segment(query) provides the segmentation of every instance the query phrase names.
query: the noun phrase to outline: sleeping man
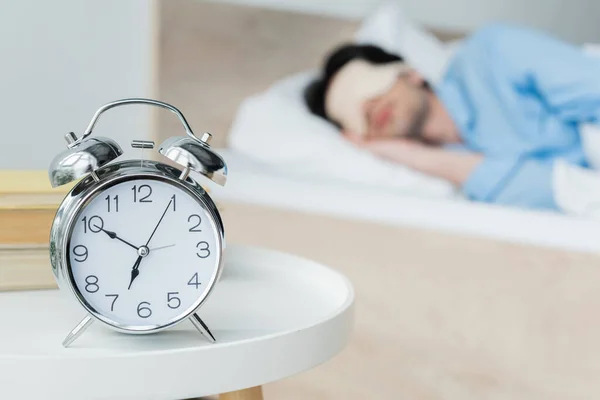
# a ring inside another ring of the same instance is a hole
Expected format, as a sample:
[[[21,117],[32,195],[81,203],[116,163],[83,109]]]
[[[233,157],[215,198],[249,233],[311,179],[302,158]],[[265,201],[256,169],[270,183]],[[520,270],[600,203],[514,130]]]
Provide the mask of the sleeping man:
[[[439,85],[431,87],[419,73],[403,62],[402,58],[370,45],[346,45],[333,52],[328,58],[321,77],[306,88],[305,97],[311,111],[337,125],[347,139],[376,155],[428,174],[448,180],[459,186],[468,198],[478,201],[535,208],[556,209],[552,187],[553,163],[557,158],[582,167],[587,167],[579,132],[579,123],[600,123],[600,60],[586,55],[580,49],[538,32],[518,27],[496,25],[479,30],[464,42],[450,63]]]

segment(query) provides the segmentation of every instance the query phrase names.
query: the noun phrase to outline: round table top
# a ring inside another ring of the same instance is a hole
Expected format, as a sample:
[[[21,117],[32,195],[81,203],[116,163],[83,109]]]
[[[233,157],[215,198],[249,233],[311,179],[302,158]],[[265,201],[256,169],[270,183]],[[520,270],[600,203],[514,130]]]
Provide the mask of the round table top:
[[[218,341],[211,345],[187,320],[169,330],[150,335],[131,335],[115,332],[97,320],[70,348],[62,348],[61,341],[85,315],[84,310],[68,295],[58,291],[0,292],[0,398],[89,399],[180,399],[234,391],[282,379],[313,367],[331,358],[346,346],[352,327],[354,294],[351,284],[344,276],[320,264],[294,256],[272,251],[247,247],[231,246],[226,250],[223,275],[210,297],[198,312]]]

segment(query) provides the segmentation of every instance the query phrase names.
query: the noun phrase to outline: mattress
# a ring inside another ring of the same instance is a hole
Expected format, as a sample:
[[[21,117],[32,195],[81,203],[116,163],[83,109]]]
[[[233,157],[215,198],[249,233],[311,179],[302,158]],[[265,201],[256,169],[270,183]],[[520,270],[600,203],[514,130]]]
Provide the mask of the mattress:
[[[321,179],[274,170],[269,166],[251,159],[232,150],[220,149],[228,165],[229,177],[226,187],[211,187],[211,191],[217,200],[252,204],[386,224],[439,230],[518,243],[536,245],[583,252],[595,252],[600,249],[600,225],[598,221],[573,217],[553,212],[534,211],[472,202],[460,199],[434,199],[369,187],[353,185],[333,180]]]

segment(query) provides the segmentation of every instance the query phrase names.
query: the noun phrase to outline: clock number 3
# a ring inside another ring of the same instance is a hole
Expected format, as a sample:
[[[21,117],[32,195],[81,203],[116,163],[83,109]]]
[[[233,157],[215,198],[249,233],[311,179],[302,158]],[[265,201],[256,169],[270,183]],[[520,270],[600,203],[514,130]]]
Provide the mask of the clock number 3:
[[[210,256],[209,244],[205,241],[201,241],[195,246],[198,250],[197,255],[199,258],[206,258]]]

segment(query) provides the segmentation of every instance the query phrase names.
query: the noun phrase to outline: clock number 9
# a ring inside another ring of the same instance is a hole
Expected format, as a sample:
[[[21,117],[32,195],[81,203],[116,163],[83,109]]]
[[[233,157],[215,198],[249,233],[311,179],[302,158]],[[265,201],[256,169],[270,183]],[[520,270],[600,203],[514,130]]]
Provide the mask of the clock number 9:
[[[196,248],[200,251],[196,253],[199,258],[206,258],[210,256],[209,244],[205,241],[200,241],[196,246]]]
[[[141,318],[148,318],[152,315],[152,311],[151,310],[148,306],[152,305],[148,302],[142,302],[138,305],[137,310],[138,316]]]
[[[87,260],[88,256],[88,250],[86,246],[82,245],[78,245],[73,248],[73,253],[75,256],[75,261],[79,262],[83,262]]]
[[[104,227],[104,223],[102,218],[96,215],[89,218],[87,217],[82,218],[84,233],[88,233],[88,230],[92,232],[93,233],[97,233],[101,231]]]

